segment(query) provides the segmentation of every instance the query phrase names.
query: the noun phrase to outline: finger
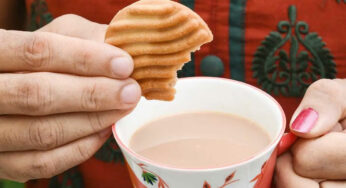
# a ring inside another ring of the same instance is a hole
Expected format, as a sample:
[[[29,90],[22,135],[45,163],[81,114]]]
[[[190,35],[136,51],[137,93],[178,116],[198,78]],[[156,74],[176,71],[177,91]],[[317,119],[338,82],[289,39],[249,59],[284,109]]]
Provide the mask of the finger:
[[[275,173],[274,180],[277,188],[319,188],[319,184],[315,181],[311,179],[305,178],[297,175],[294,171],[292,165],[292,158],[290,153],[286,151],[286,153],[279,157],[275,168]]]
[[[307,138],[311,138],[320,136],[329,132],[339,120],[345,118],[346,114],[346,102],[345,98],[346,90],[346,80],[337,79],[333,80],[322,79],[312,84],[308,89],[301,103],[294,114],[292,120],[290,128],[292,132],[301,137]]]
[[[343,128],[341,124],[339,123],[338,123],[329,131],[332,132],[342,132]]]
[[[68,143],[78,139],[98,132],[108,127],[130,112],[130,110],[122,111],[114,110],[114,111],[82,113],[75,113],[54,115],[42,117],[16,116],[0,116],[0,152],[9,151],[38,150],[49,150]]]
[[[92,111],[103,111],[119,109],[129,109],[134,107],[140,98],[141,93],[140,88],[136,82],[130,79],[121,81],[102,77],[82,77],[62,74],[50,73],[30,73],[26,74],[0,74],[0,114],[44,115],[69,112]]]
[[[78,38],[97,41],[100,42],[104,42],[105,37],[105,33],[108,25],[104,24],[100,24],[95,22],[90,21],[80,16],[72,14],[67,14],[56,18],[51,22],[38,30],[39,31],[58,33],[59,34]]]
[[[343,129],[346,129],[346,119],[345,119],[340,122],[340,123]]]
[[[81,163],[92,157],[95,153],[109,137],[111,133],[110,129],[106,129],[108,130],[81,139],[69,144],[52,150],[46,151],[37,151],[15,152],[0,153],[0,178],[2,178],[21,182],[25,182],[31,179],[48,178],[61,173],[68,169]]]
[[[16,72],[29,71],[33,72],[37,71],[44,72],[53,72],[66,73],[87,76],[104,76],[114,78],[126,78],[132,73],[133,67],[133,59],[124,51],[108,44],[91,41],[45,32],[33,32],[10,31],[0,30],[0,52],[0,72]]]
[[[319,184],[322,186],[319,188],[345,188],[346,186],[346,181],[325,181]]]
[[[342,132],[331,132],[321,137],[316,139],[304,140],[300,140],[292,147],[294,170],[300,175],[305,177],[323,179],[346,179],[346,148],[344,143],[346,143],[346,134]]]

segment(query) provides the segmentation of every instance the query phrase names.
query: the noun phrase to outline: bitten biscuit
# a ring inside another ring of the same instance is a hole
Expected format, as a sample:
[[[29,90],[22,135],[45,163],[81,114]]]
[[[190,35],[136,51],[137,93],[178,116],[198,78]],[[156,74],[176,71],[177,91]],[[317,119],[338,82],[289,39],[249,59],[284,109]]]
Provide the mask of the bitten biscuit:
[[[181,69],[184,64],[190,61],[190,53],[199,49],[201,45],[212,41],[213,35],[205,22],[195,13],[190,9],[178,3],[168,0],[141,0],[123,9],[116,14],[109,26],[106,33],[105,42],[118,47],[128,52],[134,58],[134,70],[131,76],[133,79],[137,80],[141,87],[142,91],[142,95],[149,99],[165,100],[169,101],[174,99],[175,91],[174,87],[177,77],[176,72]]]

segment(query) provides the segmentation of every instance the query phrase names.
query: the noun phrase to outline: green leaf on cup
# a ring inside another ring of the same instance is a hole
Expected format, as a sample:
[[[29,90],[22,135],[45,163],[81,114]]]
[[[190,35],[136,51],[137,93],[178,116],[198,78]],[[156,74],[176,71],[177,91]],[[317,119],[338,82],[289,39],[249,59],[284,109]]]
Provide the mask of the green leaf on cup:
[[[156,183],[157,179],[156,176],[149,172],[143,171],[142,176],[144,181],[152,185],[155,183]]]

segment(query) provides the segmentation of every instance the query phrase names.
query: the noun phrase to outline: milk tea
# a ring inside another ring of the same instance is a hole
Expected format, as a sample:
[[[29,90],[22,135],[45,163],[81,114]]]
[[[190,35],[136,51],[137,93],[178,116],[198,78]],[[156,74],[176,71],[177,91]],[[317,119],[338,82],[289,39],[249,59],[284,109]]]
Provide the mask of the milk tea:
[[[230,114],[215,112],[194,112],[192,113],[184,113],[158,119],[151,122],[145,125],[135,132],[130,141],[130,148],[140,155],[150,160],[167,166],[179,168],[215,168],[240,162],[250,158],[261,151],[270,144],[271,140],[268,133],[255,123],[245,118]]]

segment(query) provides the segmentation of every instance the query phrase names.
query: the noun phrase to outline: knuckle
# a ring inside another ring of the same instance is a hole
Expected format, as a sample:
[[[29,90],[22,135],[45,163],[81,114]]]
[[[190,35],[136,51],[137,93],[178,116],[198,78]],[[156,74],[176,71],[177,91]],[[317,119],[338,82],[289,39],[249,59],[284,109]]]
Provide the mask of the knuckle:
[[[23,82],[18,85],[16,97],[17,99],[18,106],[25,111],[33,114],[46,111],[50,105],[51,101],[51,94],[49,84],[45,84],[45,82],[39,81],[36,79],[24,79],[21,81]]]
[[[65,14],[63,15],[62,15],[58,17],[55,19],[53,20],[55,21],[59,21],[63,22],[68,21],[77,17],[75,14]]]
[[[293,159],[294,169],[300,174],[305,174],[310,171],[315,171],[318,166],[319,166],[315,159],[318,157],[315,152],[309,149],[305,148],[304,150],[299,150],[293,155]]]
[[[75,71],[81,73],[86,73],[90,71],[90,69],[89,62],[93,55],[91,51],[86,49],[84,49],[80,51],[78,56],[79,58],[76,62],[75,60],[74,67]]]
[[[99,95],[98,94],[98,87],[95,83],[91,85],[84,88],[82,92],[81,99],[81,106],[82,110],[89,110],[91,109],[95,110],[99,110],[101,107],[101,99]]]
[[[77,155],[81,161],[83,161],[88,159],[94,154],[89,149],[85,147],[86,146],[82,144],[78,144],[76,147]]]
[[[318,90],[322,88],[329,87],[329,86],[332,81],[333,80],[327,79],[320,79],[313,83],[312,84],[309,88],[312,89]]]
[[[49,42],[47,37],[46,37],[41,33],[32,33],[30,37],[28,37],[28,39],[24,41],[23,50],[23,58],[25,63],[31,68],[35,69],[40,68],[46,66],[49,62],[51,53],[50,51],[50,47]]]
[[[315,82],[308,88],[307,93],[315,93],[321,96],[325,97],[333,101],[342,99],[343,94],[342,87],[340,87],[340,85],[337,81],[330,79],[321,79]]]
[[[31,166],[31,176],[36,179],[39,178],[50,178],[56,174],[57,168],[54,163],[53,161],[46,157],[42,157],[37,156],[33,162]]]
[[[104,119],[100,113],[88,113],[87,115],[89,123],[93,131],[93,132],[97,132],[105,128],[106,125],[107,127],[107,125]]]
[[[54,127],[56,126],[51,126],[48,121],[41,118],[34,120],[33,121],[30,126],[29,131],[29,139],[32,144],[38,149],[42,149],[45,150],[54,148],[58,146],[59,144],[59,140],[60,140],[58,136],[60,131],[57,131],[61,129],[58,129]]]
[[[318,89],[322,90],[320,89],[332,88],[336,87],[338,84],[334,81],[336,80],[328,79],[321,79],[317,81],[312,84],[311,87],[314,89]]]

